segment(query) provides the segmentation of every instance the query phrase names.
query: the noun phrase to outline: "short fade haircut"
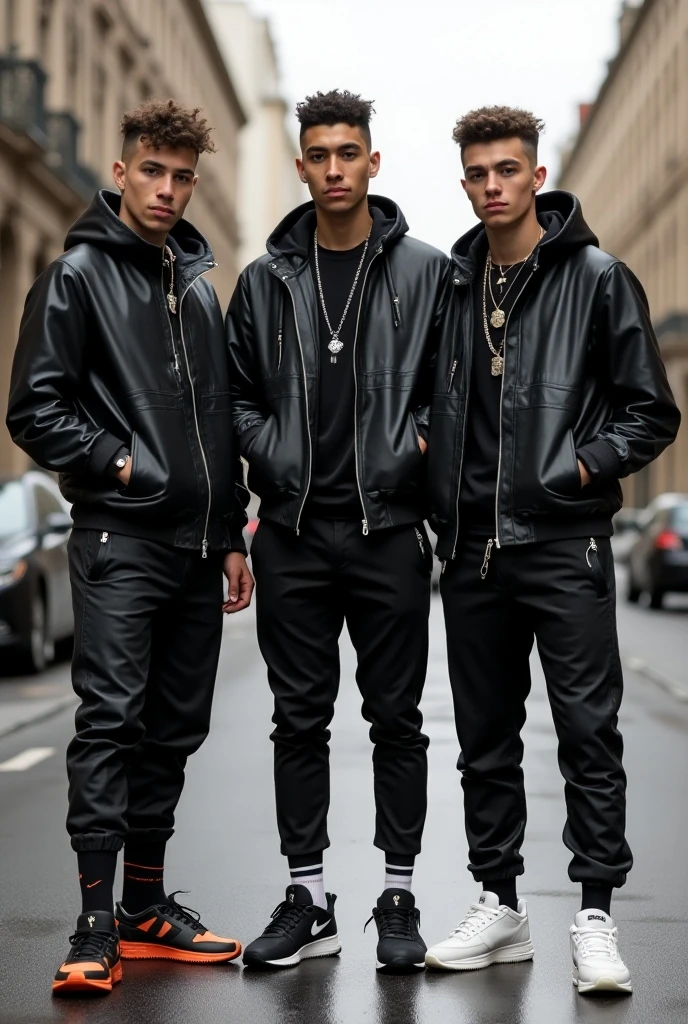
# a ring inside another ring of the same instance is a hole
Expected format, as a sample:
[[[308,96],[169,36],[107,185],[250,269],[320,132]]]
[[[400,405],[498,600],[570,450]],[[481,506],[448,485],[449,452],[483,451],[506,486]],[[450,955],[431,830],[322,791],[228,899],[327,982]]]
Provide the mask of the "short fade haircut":
[[[149,99],[122,116],[120,127],[123,138],[122,158],[129,156],[140,139],[144,145],[157,149],[169,147],[175,149],[187,148],[195,151],[198,157],[205,152],[215,152],[216,148],[210,136],[211,129],[206,119],[199,116],[201,112],[200,108],[185,108],[172,99],[165,101]]]
[[[533,165],[537,162],[538,145],[540,133],[546,128],[544,122],[528,111],[518,108],[503,106],[489,106],[471,111],[458,120],[453,131],[453,139],[461,148],[461,155],[463,159],[466,148],[472,144],[489,142],[509,138],[519,137]]]
[[[372,145],[370,126],[370,121],[374,111],[373,101],[363,100],[360,95],[354,94],[347,90],[334,89],[326,93],[319,91],[296,105],[296,116],[300,124],[300,136],[301,140],[309,128],[322,125],[331,126],[344,123],[360,129],[369,149]]]

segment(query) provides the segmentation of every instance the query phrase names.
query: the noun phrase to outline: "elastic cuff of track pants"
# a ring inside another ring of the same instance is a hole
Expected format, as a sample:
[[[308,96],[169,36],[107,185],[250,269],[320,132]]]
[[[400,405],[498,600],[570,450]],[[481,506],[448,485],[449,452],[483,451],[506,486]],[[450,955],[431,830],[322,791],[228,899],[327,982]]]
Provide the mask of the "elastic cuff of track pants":
[[[167,842],[175,832],[173,828],[162,829],[150,828],[139,828],[130,826],[125,838],[126,842],[149,843]]]
[[[523,866],[508,870],[496,870],[483,872],[469,867],[469,869],[473,875],[475,881],[481,884],[504,881],[519,877],[524,874],[524,867]]]
[[[124,837],[118,834],[110,833],[88,833],[86,834],[77,834],[71,836],[71,847],[75,852],[120,851],[124,844]]]

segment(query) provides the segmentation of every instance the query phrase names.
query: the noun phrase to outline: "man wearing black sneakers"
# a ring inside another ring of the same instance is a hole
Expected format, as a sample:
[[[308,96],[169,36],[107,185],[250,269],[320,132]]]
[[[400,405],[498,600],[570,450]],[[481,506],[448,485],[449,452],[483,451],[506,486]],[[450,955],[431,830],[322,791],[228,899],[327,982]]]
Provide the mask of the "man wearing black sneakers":
[[[446,561],[441,584],[447,631],[449,669],[455,707],[471,871],[484,890],[451,935],[427,951],[428,966],[466,971],[492,964],[531,959],[533,952],[525,902],[518,899],[516,881],[524,869],[521,849],[526,822],[521,733],[530,686],[529,655],[536,639],[555,724],[567,809],[564,841],[573,855],[568,874],[582,887],[582,904],[570,931],[574,981],[579,991],[631,992],[630,973],[622,961],[610,908],[612,889],[623,885],[633,860],[625,836],[625,778],[618,718],[623,684],[615,622],[614,568],[611,550],[612,516],[621,507],[620,479],[650,463],[674,439],[679,423],[641,286],[626,266],[600,249],[575,196],[560,191],[538,196],[547,172],[536,162],[541,123],[529,112],[498,106],[471,112],[459,121],[453,137],[461,147],[465,190],[481,223],[458,241],[453,252],[457,332],[443,336],[435,384],[429,442],[429,481],[438,555]]]
[[[335,91],[310,97],[298,107],[302,155],[296,165],[314,200],[290,214],[268,240],[268,253],[243,272],[227,315],[235,425],[240,451],[249,464],[249,486],[261,497],[260,524],[251,550],[258,585],[257,632],[275,702],[273,739],[278,827],[292,882],[265,933],[246,948],[244,963],[260,967],[288,967],[305,957],[330,955],[339,949],[332,897],[324,893],[323,866],[329,799],[329,730],[339,683],[339,637],[345,621],[358,656],[357,679],[372,740],[377,814],[375,845],[386,854],[385,884],[375,915],[379,928],[378,967],[389,971],[422,969],[424,951],[410,882],[426,814],[426,740],[418,707],[425,677],[432,554],[424,528],[425,435],[431,390],[435,335],[443,315],[448,263],[441,253],[409,237],[402,213],[392,201],[367,194],[370,181],[378,172],[379,153],[372,151],[369,125],[372,105],[356,95]]]
[[[241,953],[240,943],[208,933],[195,914],[166,896],[163,880],[164,857],[184,779],[185,762],[207,736],[222,631],[223,567],[230,585],[224,611],[237,612],[249,604],[252,587],[241,534],[247,497],[233,443],[226,350],[221,312],[212,286],[202,279],[216,265],[206,241],[182,216],[195,188],[198,156],[213,149],[206,120],[176,104],[150,101],[123,118],[123,156],[113,169],[120,196],[103,190],[68,234],[65,253],[40,276],[29,293],[14,365],[7,423],[16,442],[41,466],[60,473],[63,492],[73,504],[74,529],[69,544],[75,623],[73,682],[81,703],[76,713],[76,735],[68,749],[69,798],[68,829],[78,862],[83,904],[70,954],[54,978],[54,994],[108,990],[121,979],[120,949],[123,958],[161,958],[186,962],[228,961]],[[124,898],[113,916],[113,888],[117,851],[124,845]]]

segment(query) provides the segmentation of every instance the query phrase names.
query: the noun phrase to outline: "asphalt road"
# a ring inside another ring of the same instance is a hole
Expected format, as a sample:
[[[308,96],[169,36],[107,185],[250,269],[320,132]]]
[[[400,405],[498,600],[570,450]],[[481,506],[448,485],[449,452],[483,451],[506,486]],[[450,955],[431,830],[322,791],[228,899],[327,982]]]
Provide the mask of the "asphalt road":
[[[688,603],[676,601],[663,613],[619,604],[620,646],[629,665],[622,717],[629,780],[629,836],[637,864],[612,907],[636,990],[632,998],[586,1000],[576,995],[569,976],[568,927],[577,906],[577,891],[567,878],[568,854],[560,840],[565,815],[553,733],[538,662],[526,729],[526,772],[530,812],[521,895],[528,899],[536,955],[533,964],[506,965],[468,974],[429,973],[409,978],[378,977],[374,970],[376,930],[362,931],[383,882],[383,855],[372,848],[373,810],[369,743],[353,678],[354,661],[348,642],[343,645],[342,690],[333,727],[331,848],[326,854],[326,887],[338,893],[337,916],[344,951],[338,959],[314,961],[272,976],[243,971],[239,962],[221,968],[156,963],[125,963],[125,982],[103,1001],[51,1001],[49,980],[67,950],[66,939],[75,921],[78,892],[75,864],[63,826],[65,811],[64,751],[71,734],[72,707],[0,739],[0,1024],[221,1024],[359,1024],[422,1024],[434,1020],[465,1024],[564,1024],[602,1020],[607,1024],[684,1024],[688,1018],[688,891],[686,785],[688,759]],[[250,941],[264,926],[288,883],[274,824],[270,730],[271,702],[254,637],[253,612],[227,622],[211,738],[192,761],[167,862],[167,887],[191,890],[183,901],[200,910],[207,927]],[[477,892],[467,871],[455,739],[443,651],[443,626],[439,599],[433,601],[431,662],[423,709],[430,738],[430,808],[423,852],[414,878],[423,934],[428,944],[446,936]],[[31,691],[30,682],[0,679],[0,726],[4,696],[14,705]],[[22,771],[3,770],[9,758],[42,749],[43,759]],[[57,666],[49,682],[61,694],[68,668]]]

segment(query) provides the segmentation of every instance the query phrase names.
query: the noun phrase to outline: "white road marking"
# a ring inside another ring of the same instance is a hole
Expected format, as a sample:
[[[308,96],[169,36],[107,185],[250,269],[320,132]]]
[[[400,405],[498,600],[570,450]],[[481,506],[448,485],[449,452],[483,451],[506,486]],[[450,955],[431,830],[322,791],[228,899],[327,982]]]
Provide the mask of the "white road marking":
[[[28,770],[51,756],[56,752],[56,748],[50,747],[41,747],[37,748],[30,748],[0,764],[0,772],[16,772]]]
[[[625,667],[634,672],[641,674],[681,702],[688,702],[688,692],[683,687],[660,671],[647,664],[643,659],[635,656],[628,656],[622,659]]]

